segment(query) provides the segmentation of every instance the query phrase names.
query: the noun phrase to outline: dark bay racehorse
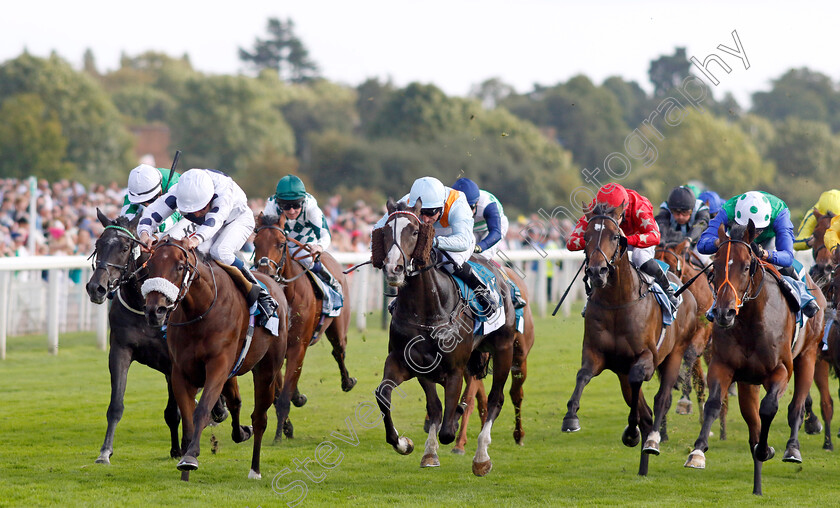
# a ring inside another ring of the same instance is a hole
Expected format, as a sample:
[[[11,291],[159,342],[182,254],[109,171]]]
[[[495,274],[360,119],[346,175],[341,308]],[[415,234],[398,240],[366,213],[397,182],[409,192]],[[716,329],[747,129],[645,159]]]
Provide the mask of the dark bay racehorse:
[[[465,371],[478,375],[485,366],[480,365],[483,351],[489,352],[493,362],[493,381],[489,396],[486,421],[478,437],[477,449],[472,468],[475,475],[484,476],[490,471],[492,464],[487,450],[490,443],[492,426],[500,411],[504,400],[503,388],[511,369],[515,338],[514,310],[506,284],[500,283],[507,320],[500,328],[482,337],[473,337],[473,316],[461,299],[458,288],[450,276],[438,268],[432,249],[435,228],[418,218],[423,203],[418,199],[414,207],[389,200],[387,206],[389,215],[383,228],[374,231],[372,242],[372,259],[374,267],[383,268],[388,285],[400,287],[390,326],[389,353],[385,361],[383,379],[375,393],[383,416],[387,442],[400,454],[407,455],[413,451],[414,445],[408,437],[400,436],[394,426],[390,410],[392,391],[406,381],[416,376],[426,395],[426,409],[431,422],[421,467],[438,466],[438,437],[444,445],[455,440],[460,413],[458,404]],[[445,403],[442,408],[434,383],[444,385]],[[501,277],[495,267],[484,265],[496,274],[497,280]]]
[[[746,227],[734,225],[727,236],[723,224],[719,229],[719,247],[714,259],[715,323],[712,334],[712,359],[708,373],[709,394],[702,429],[685,466],[704,469],[710,427],[720,411],[722,393],[726,392],[733,381],[738,382],[738,399],[741,411],[749,429],[749,446],[754,462],[754,495],[762,494],[761,476],[763,463],[776,454],[768,442],[769,429],[791,376],[795,373],[793,398],[788,408],[788,423],[791,430],[783,461],[801,463],[798,434],[803,419],[805,399],[812,384],[815,361],[823,326],[824,297],[808,276],[808,282],[821,308],[795,339],[795,318],[772,272],[776,268],[754,257],[750,244],[757,234],[751,220]],[[763,386],[767,393],[759,403],[759,390]]]
[[[515,441],[518,445],[522,445],[525,434],[522,424],[521,407],[524,396],[523,386],[527,376],[527,356],[533,346],[535,337],[533,319],[529,303],[523,309],[523,333],[515,332],[513,359],[511,370],[511,385],[509,393],[514,407],[515,423],[513,435]],[[464,412],[455,445],[451,452],[458,454],[464,454],[464,448],[467,441],[467,431],[469,419],[474,407],[478,407],[482,424],[486,422],[487,398],[483,380],[470,376],[464,381],[468,383],[461,401]],[[504,267],[505,272],[519,288],[522,298],[527,301],[529,300],[524,280],[512,269]]]
[[[116,427],[123,414],[127,375],[131,363],[135,360],[164,374],[167,382],[168,399],[164,414],[165,423],[169,426],[171,443],[170,457],[181,457],[178,436],[180,417],[171,386],[171,363],[164,333],[161,328],[148,325],[143,311],[144,301],[140,291],[141,280],[138,270],[149,257],[148,251],[141,248],[136,236],[136,228],[140,215],[131,221],[123,216],[111,221],[97,208],[97,217],[105,229],[95,245],[92,275],[86,287],[90,300],[96,304],[102,304],[110,292],[115,297],[109,312],[109,366],[111,386],[111,396],[106,415],[108,422],[105,439],[95,463],[110,464]],[[214,419],[219,419],[224,413],[224,407],[219,400],[214,410]]]
[[[184,480],[189,480],[189,471],[197,469],[201,433],[210,420],[210,409],[220,394],[224,394],[231,414],[233,427],[232,438],[236,443],[255,437],[249,478],[260,478],[260,452],[262,437],[267,424],[267,410],[271,407],[285,356],[288,308],[281,287],[269,277],[258,274],[278,303],[279,335],[275,336],[262,327],[255,327],[250,335],[248,306],[242,288],[232,278],[228,271],[188,247],[188,241],[165,239],[153,247],[153,252],[147,262],[148,276],[142,287],[145,298],[144,310],[150,324],[156,327],[168,322],[167,341],[172,362],[172,388],[184,421],[183,457],[177,466]],[[236,377],[249,371],[253,374],[255,407],[251,416],[252,426],[239,425],[241,402]],[[204,390],[196,408],[195,395],[201,386]]]
[[[612,370],[618,376],[625,401],[630,408],[627,426],[622,435],[622,442],[629,447],[637,446],[642,435],[646,440],[641,452],[639,475],[647,475],[649,454],[659,454],[660,432],[663,417],[670,406],[672,389],[676,381],[684,353],[702,331],[696,321],[697,305],[690,292],[685,292],[675,320],[669,327],[663,327],[661,308],[629,258],[626,239],[619,225],[621,211],[600,205],[586,215],[589,220],[585,236],[586,272],[594,288],[585,315],[581,368],[577,374],[575,389],[567,405],[568,411],[563,419],[562,430],[566,432],[578,431],[580,427],[578,416],[579,403],[584,387],[605,369]],[[641,388],[644,381],[649,381],[658,369],[661,385],[654,399],[653,413],[646,402]]]
[[[308,279],[307,270],[302,264],[291,256],[287,238],[284,232],[285,216],[265,216],[261,212],[257,219],[254,258],[260,272],[271,276],[283,284],[283,289],[291,311],[291,321],[289,331],[284,382],[275,403],[278,421],[275,439],[281,439],[281,425],[288,438],[293,437],[293,427],[289,419],[290,401],[300,408],[306,401],[306,397],[298,392],[298,383],[302,370],[305,354],[316,329],[326,334],[332,346],[332,354],[338,365],[341,376],[341,389],[348,393],[358,381],[349,375],[345,363],[347,336],[351,314],[349,304],[349,287],[347,279],[334,257],[326,252],[321,253],[320,260],[340,283],[344,297],[344,305],[338,317],[325,317],[322,323],[322,299],[317,297],[312,282]],[[311,256],[303,252],[303,256]]]

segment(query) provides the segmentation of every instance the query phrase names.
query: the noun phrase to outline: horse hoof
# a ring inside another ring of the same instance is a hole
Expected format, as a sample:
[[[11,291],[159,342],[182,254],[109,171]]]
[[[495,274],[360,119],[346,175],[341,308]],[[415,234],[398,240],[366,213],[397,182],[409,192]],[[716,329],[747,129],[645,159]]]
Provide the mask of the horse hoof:
[[[811,435],[816,435],[821,433],[823,429],[822,425],[819,419],[815,416],[805,421],[804,428],[806,434]]]
[[[439,457],[435,454],[425,454],[421,460],[420,466],[424,468],[429,467],[440,467]]]
[[[676,414],[681,415],[688,415],[692,414],[692,403],[690,400],[683,398],[677,402],[675,410]]]
[[[181,451],[178,449],[173,448],[173,449],[170,450],[170,457],[173,458],[180,458],[182,455]]]
[[[255,472],[252,468],[249,472],[248,477],[250,479],[254,479],[258,480],[262,478],[261,474],[259,472]]]
[[[412,453],[414,449],[414,445],[410,438],[405,437],[401,436],[398,440],[397,446],[394,447],[395,450],[402,455],[408,455]]]
[[[357,383],[357,379],[353,377],[349,377],[346,382],[342,380],[342,390],[345,392],[349,392]]]
[[[215,405],[211,410],[211,420],[213,424],[217,424],[221,423],[229,417],[229,413],[226,407],[223,404],[219,410]]]
[[[578,417],[572,417],[570,418],[564,418],[561,430],[564,432],[576,432],[581,429]]]
[[[196,458],[191,456],[184,456],[176,466],[179,471],[192,471],[198,469],[198,463]]]
[[[283,434],[286,438],[291,439],[295,436],[293,434],[294,432],[294,427],[292,423],[288,418],[284,423],[283,428]],[[279,440],[279,437],[278,439],[275,440]]]
[[[524,437],[524,432],[515,430],[513,433],[514,440],[517,445],[522,446],[524,445],[523,441]]]
[[[833,451],[833,444],[830,440],[826,440],[822,448],[827,451]]]
[[[794,448],[788,448],[786,451],[784,456],[782,460],[783,462],[794,463],[802,463],[801,453],[798,449]]]
[[[453,448],[451,451],[451,453],[458,455],[463,455],[465,454],[465,450],[462,448]]]
[[[639,444],[640,440],[640,433],[637,427],[632,428],[633,433],[631,436],[630,431],[630,427],[626,426],[622,434],[622,442],[625,446],[630,447],[634,447]]]
[[[657,456],[660,455],[659,444],[652,440],[647,440],[644,445],[643,452],[644,453]]]
[[[756,460],[761,462],[765,462],[771,459],[775,456],[775,451],[773,447],[769,446],[767,447],[767,451],[766,455],[759,455],[757,451],[758,447],[758,444],[756,444],[753,450],[753,454]]]
[[[306,403],[308,399],[307,398],[304,394],[296,394],[298,395],[292,397],[291,401],[294,406],[299,408],[304,406]]]
[[[235,432],[232,434],[232,438],[235,443],[241,443],[246,441],[250,439],[253,435],[253,426],[240,426],[240,434],[238,437]]]
[[[492,468],[492,464],[490,460],[485,461],[487,462],[473,462],[472,466],[472,470],[475,476],[482,477],[486,475],[490,472]]]
[[[687,460],[684,465],[684,467],[698,469],[705,469],[705,454],[700,450],[693,450],[690,454]]]
[[[100,456],[95,461],[96,464],[102,464],[109,465],[111,464],[109,458],[110,457]]]

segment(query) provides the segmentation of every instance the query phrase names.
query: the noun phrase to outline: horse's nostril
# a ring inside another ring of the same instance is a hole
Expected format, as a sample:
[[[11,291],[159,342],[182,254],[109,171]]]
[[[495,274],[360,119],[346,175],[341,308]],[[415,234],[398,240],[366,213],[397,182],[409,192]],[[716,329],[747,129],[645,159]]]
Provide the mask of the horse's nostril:
[[[160,316],[164,315],[167,311],[167,307],[163,306],[159,306],[155,311],[158,316]]]
[[[608,275],[608,269],[606,266],[602,266],[599,270],[599,276],[604,277]]]
[[[394,272],[399,273],[401,273],[404,269],[405,268],[401,265],[398,265],[394,267]]]

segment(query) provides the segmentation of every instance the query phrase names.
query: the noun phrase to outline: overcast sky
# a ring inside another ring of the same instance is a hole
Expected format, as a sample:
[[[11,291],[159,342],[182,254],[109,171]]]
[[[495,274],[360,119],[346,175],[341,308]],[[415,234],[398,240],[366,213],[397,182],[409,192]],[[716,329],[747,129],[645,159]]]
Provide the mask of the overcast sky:
[[[162,51],[173,56],[189,55],[194,67],[202,72],[235,74],[247,70],[238,59],[239,46],[250,50],[256,37],[265,37],[269,17],[294,20],[298,34],[327,79],[355,86],[369,77],[391,78],[398,87],[416,81],[435,84],[451,95],[467,95],[472,85],[497,76],[520,92],[529,91],[534,83],[553,85],[582,72],[598,83],[615,74],[651,89],[647,76],[650,61],[683,45],[689,55],[702,61],[714,51],[732,68],[728,74],[712,63],[719,85],[712,87],[717,98],[729,91],[746,107],[753,92],[769,89],[771,82],[790,68],[806,66],[840,80],[838,2],[762,2],[682,1],[641,2],[621,1],[475,0],[375,1],[371,0],[219,1],[150,0],[138,2],[91,0],[45,2],[30,0],[4,3],[0,17],[0,62],[18,56],[25,48],[33,55],[46,56],[53,50],[80,69],[84,50],[92,49],[100,71],[117,69],[121,52],[133,56],[148,50]],[[737,49],[731,32],[736,30],[749,63],[749,69],[737,58],[716,48],[721,45]]]

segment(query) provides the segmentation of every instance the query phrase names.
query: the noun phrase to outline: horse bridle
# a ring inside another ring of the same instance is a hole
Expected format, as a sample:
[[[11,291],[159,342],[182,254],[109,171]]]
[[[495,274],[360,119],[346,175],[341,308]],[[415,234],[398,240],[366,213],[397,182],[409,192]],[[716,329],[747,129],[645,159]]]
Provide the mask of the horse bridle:
[[[676,273],[678,277],[682,280],[683,276],[683,271],[685,266],[684,262],[688,262],[685,257],[678,254],[673,250],[666,246],[662,247],[658,247],[654,250],[658,253],[661,252],[672,255],[677,260]]]
[[[621,250],[620,239],[621,235],[619,222],[612,216],[602,214],[591,217],[588,222],[591,224],[593,220],[602,220],[601,224],[593,226],[599,231],[599,233],[595,249],[595,253],[600,253],[606,261],[611,272],[615,270],[615,264]],[[620,237],[614,240],[620,244],[613,254],[609,259],[606,254],[601,248],[601,242],[603,233],[605,229],[603,222],[603,220],[609,220],[615,225],[619,232],[615,235]],[[589,256],[587,253],[585,260],[585,265],[589,267]]]
[[[206,262],[213,278],[214,293],[213,300],[207,310],[197,317],[184,322],[176,323],[172,323],[168,322],[170,316],[172,312],[187,294],[192,283],[201,277],[197,267],[198,261],[198,257],[194,250],[188,250],[174,242],[167,241],[154,247],[153,254],[160,248],[169,246],[179,248],[185,255],[187,266],[181,281],[177,298],[171,304],[166,306],[167,310],[168,308],[166,322],[171,326],[182,326],[194,323],[204,318],[213,308],[217,300],[218,292],[218,287],[212,267]],[[190,251],[196,263],[190,263]]]
[[[427,266],[419,269],[415,268],[413,258],[406,255],[397,237],[396,221],[393,221],[392,228],[392,233],[393,243],[398,249],[402,258],[402,262],[405,269],[405,277],[411,277],[419,274],[436,266],[436,263],[431,263]],[[406,210],[398,210],[391,213],[386,219],[385,226],[387,226],[391,221],[392,217],[399,215],[406,215],[415,220],[419,225],[423,223],[419,217],[413,212]],[[408,263],[405,262],[408,257]]]
[[[274,274],[270,276],[277,282],[287,284],[296,280],[312,270],[301,262],[300,264],[304,267],[304,271],[289,279],[283,278],[282,273],[285,266],[289,253],[288,242],[290,241],[308,253],[298,257],[291,257],[292,261],[300,261],[308,257],[312,257],[314,262],[319,261],[320,253],[313,253],[308,245],[288,237],[283,229],[275,225],[268,225],[259,227],[254,230],[255,234],[264,229],[272,229],[280,232],[285,240],[284,242],[277,244],[282,252],[279,264],[266,256],[261,257],[257,262],[257,266],[269,266],[274,268]]]
[[[715,296],[715,306],[717,306],[719,292],[727,285],[731,288],[735,296],[736,306],[735,312],[737,316],[741,307],[748,302],[757,298],[763,288],[765,268],[758,258],[754,255],[751,247],[746,241],[729,239],[723,242],[719,245],[718,249],[722,248],[725,243],[727,246],[727,250],[725,262],[724,279],[720,287],[716,290],[711,279],[709,283]],[[731,246],[733,244],[740,244],[744,246],[750,254],[750,272],[749,283],[740,298],[736,289],[729,278]],[[752,288],[754,275],[757,271],[754,266],[757,265],[761,268],[760,283],[751,297],[749,294]]]
[[[88,258],[91,262],[92,271],[95,272],[100,269],[108,271],[108,278],[106,290],[110,294],[122,285],[136,275],[139,269],[131,270],[131,265],[136,265],[136,261],[140,256],[139,250],[143,244],[128,228],[112,224],[104,227],[105,230],[110,229],[116,230],[115,236],[126,239],[137,244],[131,251],[125,264],[121,265],[104,261],[98,259],[98,254],[99,248],[95,246],[94,250]],[[119,274],[117,278],[111,279],[109,268],[115,268]],[[104,238],[100,237],[97,243]]]

